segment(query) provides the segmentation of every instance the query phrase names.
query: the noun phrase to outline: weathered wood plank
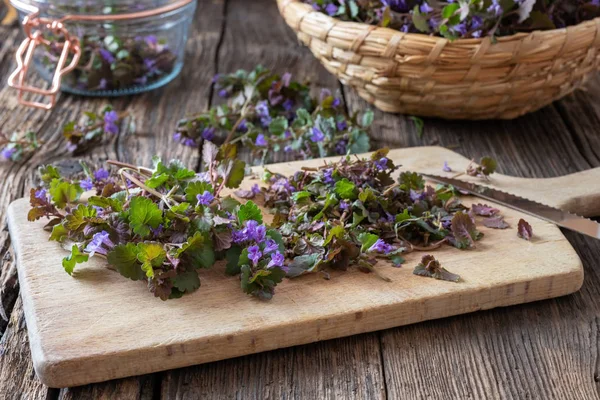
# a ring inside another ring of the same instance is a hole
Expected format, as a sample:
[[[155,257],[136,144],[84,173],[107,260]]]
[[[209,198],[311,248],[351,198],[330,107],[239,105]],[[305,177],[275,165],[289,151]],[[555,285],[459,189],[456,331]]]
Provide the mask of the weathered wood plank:
[[[385,395],[377,334],[366,334],[338,340],[334,340],[275,351],[225,361],[172,371],[165,374],[162,386],[162,399],[233,399],[293,399],[297,398],[316,399],[336,399],[353,398],[384,399]]]
[[[165,372],[161,396],[165,399],[202,398],[345,398],[350,397],[385,398],[379,343],[375,334],[354,337],[249,356],[237,359]],[[328,74],[307,51],[298,51],[297,39],[280,18],[275,2],[268,0],[257,0],[250,2],[242,0],[229,0],[227,4],[225,34],[219,53],[217,72],[226,73],[242,68],[251,69],[260,64],[281,73],[289,70],[298,80],[309,79],[318,87],[336,90],[338,85],[334,77]],[[285,154],[278,154],[276,160],[285,160]],[[242,157],[248,159],[248,154],[242,151]]]
[[[598,397],[598,288],[600,283],[597,272],[600,243],[568,232],[569,239],[583,259],[586,277],[583,289],[574,295],[551,301],[484,312],[385,331],[381,335],[388,398],[553,398],[568,397],[585,399]],[[433,141],[473,158],[490,155],[498,159],[500,172],[517,176],[552,177],[587,169],[598,164],[588,161],[595,156],[597,135],[592,127],[599,114],[583,112],[582,107],[594,107],[600,99],[600,85],[592,85],[585,94],[588,98],[575,100],[571,97],[544,109],[513,121],[496,121],[460,122],[425,119],[425,135],[418,139],[412,122],[405,116],[397,116],[376,112],[375,135],[379,135],[380,142],[397,146],[412,146]],[[367,104],[351,90],[344,90],[351,110],[361,109]],[[570,129],[575,138],[568,134]]]
[[[16,302],[9,324],[8,328],[0,343],[0,398],[5,400],[32,399],[45,399],[50,400],[56,397],[57,391],[53,389],[49,389],[40,383],[33,370],[33,364],[31,359],[27,334],[21,299],[19,298]]]

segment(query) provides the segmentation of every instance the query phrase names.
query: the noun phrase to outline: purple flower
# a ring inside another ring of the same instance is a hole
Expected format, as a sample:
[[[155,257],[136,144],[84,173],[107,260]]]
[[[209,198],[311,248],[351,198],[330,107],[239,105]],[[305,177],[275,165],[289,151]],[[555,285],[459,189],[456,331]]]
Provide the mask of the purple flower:
[[[381,171],[385,170],[387,167],[388,159],[385,157],[383,157],[377,161],[374,162],[375,165],[378,170]]]
[[[327,184],[333,184],[334,182],[334,180],[332,176],[333,172],[333,168],[328,168],[323,170],[323,182]]]
[[[202,194],[198,194],[196,197],[198,201],[199,204],[204,205],[210,205],[214,198],[213,194],[208,191],[205,190]]]
[[[444,164],[442,170],[445,172],[452,172],[452,170],[450,166],[449,166],[447,161],[444,161]]]
[[[248,130],[247,125],[247,123],[245,119],[243,120],[242,120],[238,126],[237,131],[244,133]]]
[[[290,84],[292,76],[292,74],[288,72],[286,72],[282,75],[281,80],[281,81],[284,87],[288,87]]]
[[[291,111],[294,105],[294,100],[292,99],[286,99],[283,103],[282,105],[286,112],[287,111]]]
[[[268,254],[278,250],[278,244],[272,239],[267,239],[266,243],[265,241],[264,254]]]
[[[144,38],[144,39],[146,43],[150,46],[156,46],[158,42],[156,36],[154,35],[149,35]]]
[[[348,126],[346,121],[345,120],[341,120],[336,123],[336,127],[338,131],[344,131],[346,130]]]
[[[119,130],[119,129],[116,123],[117,122],[119,118],[117,113],[113,110],[104,113],[104,131],[113,134],[117,134]]]
[[[409,195],[410,197],[413,202],[416,202],[424,199],[425,197],[425,193],[420,193],[411,189],[410,188]]]
[[[261,251],[257,245],[253,245],[253,246],[248,247],[248,258],[252,261],[255,266],[259,261],[262,255]]]
[[[283,178],[279,178],[281,179],[278,179],[272,184],[271,189],[278,193],[285,192],[286,192],[290,193],[294,191],[294,189],[287,179]]]
[[[182,136],[183,135],[179,132],[176,132],[173,134],[173,138],[174,140],[179,142],[181,140]]]
[[[498,17],[498,16],[502,15],[503,11],[503,9],[501,5],[499,4],[498,0],[492,0],[492,4],[488,7],[487,11],[494,14],[494,15]]]
[[[225,98],[229,96],[229,92],[225,89],[222,89],[218,91],[218,96],[222,98]]]
[[[339,205],[340,210],[345,211],[351,210],[350,209],[350,202],[344,200],[340,202]]]
[[[114,244],[109,237],[109,233],[105,231],[101,231],[93,235],[92,240],[88,244],[84,250],[89,253],[90,257],[93,257],[96,252],[106,255],[107,251],[101,246],[104,244],[110,249],[114,248]]]
[[[340,155],[345,155],[347,152],[347,142],[344,140],[340,140],[340,141],[336,143],[335,148],[336,153]]]
[[[85,190],[88,191],[93,189],[93,183],[90,177],[88,177],[85,179],[80,181],[80,187]]]
[[[101,78],[98,87],[98,89],[105,90],[107,87],[107,80],[105,78]]]
[[[154,237],[158,237],[163,231],[163,224],[159,224],[159,225],[156,229],[152,228],[150,228],[151,231]]]
[[[331,3],[327,5],[325,9],[326,13],[330,16],[334,16],[337,12],[338,11],[338,7],[335,5]]]
[[[284,148],[284,152],[288,153],[292,151],[293,150],[291,145],[286,145]]]
[[[101,168],[96,171],[95,170],[94,176],[95,180],[103,180],[108,178],[109,176],[109,172],[103,168]]]
[[[261,120],[261,124],[265,127],[267,127],[270,123],[272,119],[270,115],[269,108],[269,107],[266,100],[263,100],[258,102],[255,108],[257,115],[259,116]]]
[[[285,260],[284,256],[279,252],[276,252],[271,255],[271,259],[267,265],[267,268],[279,267],[283,267],[283,264]]]
[[[393,246],[386,243],[381,239],[379,239],[367,250],[371,252],[376,252],[386,254],[388,254],[396,249]]]
[[[116,60],[114,56],[110,51],[103,48],[100,48],[99,51],[101,56],[104,60],[110,64],[114,63]]]
[[[5,147],[1,152],[2,157],[3,157],[8,160],[11,160],[17,149],[14,147]]]
[[[251,189],[251,192],[255,194],[255,195],[261,193],[261,190],[259,186],[257,185],[259,184],[254,184]]]
[[[335,97],[332,103],[332,107],[334,108],[336,108],[341,104],[341,100],[340,99],[336,97],[336,99]]]
[[[186,138],[182,143],[184,145],[190,147],[196,147],[197,145],[194,139],[190,138]]]
[[[324,140],[325,136],[321,130],[316,127],[313,127],[312,129],[312,133],[310,137],[310,140],[315,143],[320,142]]]
[[[264,147],[268,146],[268,143],[264,135],[262,133],[257,136],[255,141],[255,145],[260,147]]]
[[[251,241],[255,241],[259,243],[264,242],[266,235],[266,228],[264,225],[260,225],[257,221],[253,220],[246,221],[243,229],[233,232],[232,236],[234,243],[238,244],[244,242]]]
[[[215,129],[212,127],[208,127],[204,129],[203,128],[202,135],[203,139],[206,140],[211,141],[214,139],[215,135]]]
[[[46,189],[42,189],[36,190],[34,195],[35,197],[36,198],[42,200],[47,200],[47,193]]]
[[[419,10],[420,8],[421,13],[428,13],[433,11],[433,8],[426,2],[425,2],[420,6]]]

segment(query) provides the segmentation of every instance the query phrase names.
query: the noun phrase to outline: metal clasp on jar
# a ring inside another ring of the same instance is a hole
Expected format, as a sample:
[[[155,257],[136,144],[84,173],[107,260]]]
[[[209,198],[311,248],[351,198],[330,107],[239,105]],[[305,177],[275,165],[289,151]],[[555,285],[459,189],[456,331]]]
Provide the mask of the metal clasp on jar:
[[[78,39],[71,36],[61,21],[38,17],[37,12],[26,17],[23,22],[23,27],[26,37],[19,47],[16,53],[17,68],[9,77],[8,82],[9,86],[18,90],[18,100],[20,104],[48,110],[55,106],[56,96],[59,91],[62,77],[76,67],[81,55],[81,51]],[[52,45],[63,49],[56,65],[50,86],[47,90],[26,84],[27,73],[32,61],[35,49],[40,44],[47,46]],[[40,94],[49,98],[49,103],[29,101],[24,98],[24,93]],[[63,37],[65,41],[57,42],[52,42],[43,37],[44,29],[58,37]],[[70,63],[66,66],[69,56],[72,55]]]

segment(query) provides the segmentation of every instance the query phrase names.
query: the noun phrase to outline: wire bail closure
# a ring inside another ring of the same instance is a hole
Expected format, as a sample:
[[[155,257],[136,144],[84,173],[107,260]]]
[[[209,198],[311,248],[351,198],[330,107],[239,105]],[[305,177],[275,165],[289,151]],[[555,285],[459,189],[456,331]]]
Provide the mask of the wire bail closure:
[[[78,38],[70,35],[64,24],[67,21],[78,21],[97,22],[133,20],[152,17],[177,10],[195,1],[196,0],[176,0],[166,5],[153,9],[122,14],[106,15],[67,15],[58,20],[39,17],[39,10],[26,6],[22,0],[11,0],[11,3],[21,10],[27,10],[31,12],[22,22],[26,38],[21,44],[16,53],[17,68],[9,77],[8,82],[9,86],[18,90],[18,102],[23,105],[49,110],[56,104],[56,96],[60,88],[62,77],[76,68],[82,52]],[[26,85],[25,78],[33,57],[34,49],[41,44],[48,46],[53,45],[62,49],[49,90]],[[39,94],[50,97],[50,101],[46,103],[25,100],[23,97],[24,93],[30,93]],[[64,37],[64,41],[58,43],[49,41],[42,36],[43,29]],[[69,64],[65,67],[70,53],[72,58]],[[33,28],[40,28],[34,32]]]
[[[50,110],[56,104],[56,96],[60,88],[62,77],[76,67],[81,55],[81,50],[78,39],[71,36],[62,21],[38,17],[38,13],[34,13],[27,16],[23,21],[23,27],[26,37],[19,47],[16,53],[17,69],[8,77],[8,85],[18,90],[18,102],[23,105],[29,106],[46,110]],[[26,76],[36,48],[40,44],[48,46],[53,45],[63,49],[57,63],[49,89],[44,89],[26,84]],[[24,97],[25,93],[39,94],[50,98],[48,102],[27,101]],[[64,38],[64,42],[51,42],[42,36],[44,29]],[[69,64],[65,66],[71,53],[72,58]]]

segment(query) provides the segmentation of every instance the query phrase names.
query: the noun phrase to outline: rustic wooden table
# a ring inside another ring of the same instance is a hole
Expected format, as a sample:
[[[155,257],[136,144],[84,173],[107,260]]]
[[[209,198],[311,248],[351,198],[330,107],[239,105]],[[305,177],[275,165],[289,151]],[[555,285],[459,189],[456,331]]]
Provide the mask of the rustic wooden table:
[[[149,375],[61,390],[44,387],[36,378],[32,368],[17,276],[4,216],[8,203],[23,196],[34,180],[39,164],[70,161],[60,131],[61,124],[80,115],[82,110],[99,108],[106,100],[64,95],[51,113],[19,107],[13,91],[4,85],[0,91],[0,126],[3,132],[29,128],[38,131],[45,144],[42,151],[18,164],[0,163],[1,262],[0,279],[0,399],[57,399],[101,398],[105,399],[286,398],[544,398],[598,398],[600,390],[600,242],[564,232],[584,261],[586,277],[582,291],[564,298],[465,315],[425,323]],[[111,101],[118,110],[132,110],[137,122],[137,135],[116,137],[83,157],[96,165],[109,158],[147,165],[154,154],[180,159],[192,166],[199,165],[199,151],[177,145],[171,138],[173,126],[182,115],[204,109],[215,100],[210,81],[214,73],[252,67],[259,63],[280,71],[286,70],[332,90],[341,90],[349,111],[367,106],[353,91],[342,88],[298,42],[279,16],[274,0],[200,0],[187,50],[187,60],[183,73],[166,88],[139,96]],[[584,89],[540,111],[514,121],[456,122],[425,120],[425,133],[420,139],[410,118],[376,112],[375,146],[401,147],[434,144],[450,147],[471,158],[490,155],[498,159],[501,172],[518,176],[550,177],[600,166],[600,79],[594,77]],[[0,76],[3,83],[15,65],[13,54],[22,36],[17,28],[0,27]]]

